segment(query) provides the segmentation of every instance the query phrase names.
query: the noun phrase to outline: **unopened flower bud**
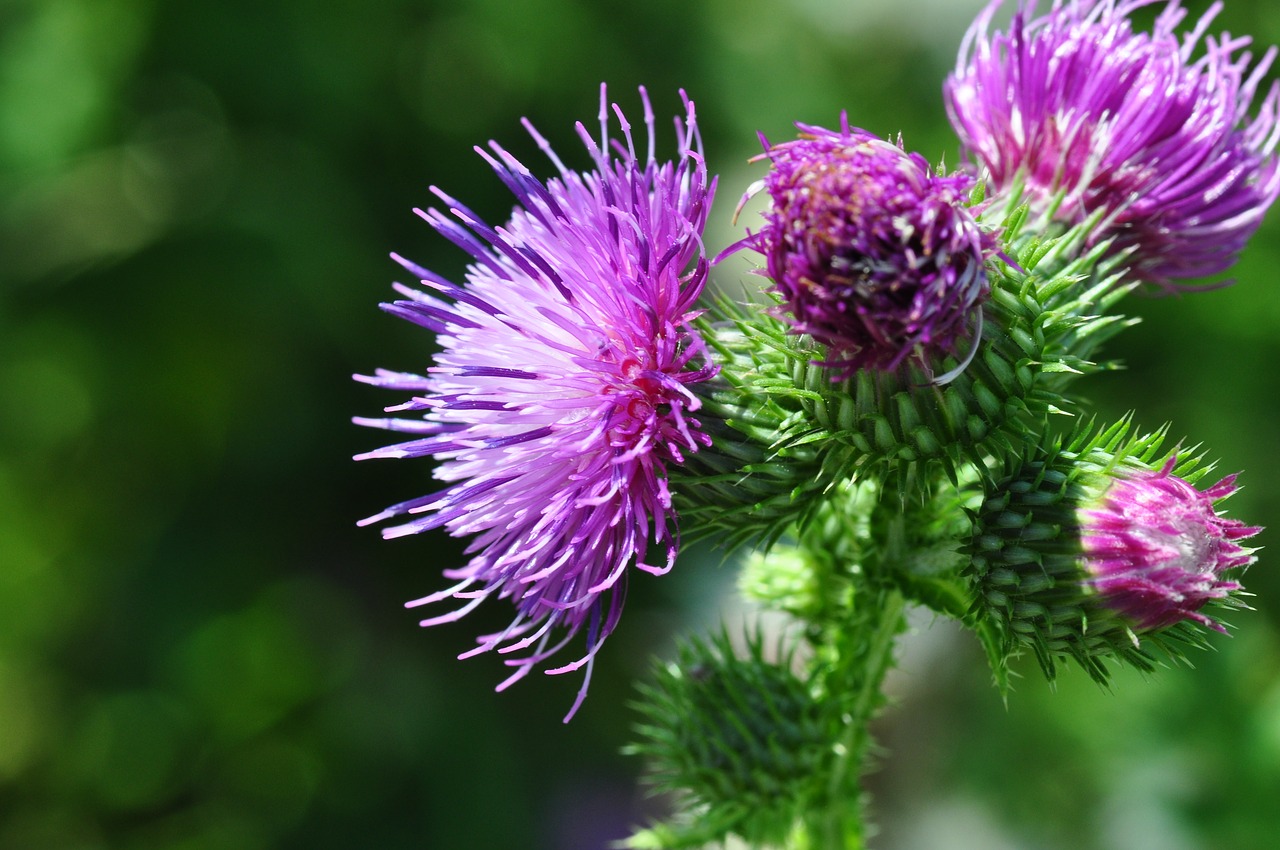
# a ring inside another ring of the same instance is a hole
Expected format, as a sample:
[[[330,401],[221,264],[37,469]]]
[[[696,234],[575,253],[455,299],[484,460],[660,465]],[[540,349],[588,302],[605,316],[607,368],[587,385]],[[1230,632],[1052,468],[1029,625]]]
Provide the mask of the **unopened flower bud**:
[[[788,654],[773,662],[765,659],[760,637],[749,637],[744,658],[737,655],[727,634],[708,641],[696,639],[682,645],[677,661],[658,668],[655,683],[642,687],[640,742],[628,750],[649,759],[649,779],[656,789],[680,794],[684,810],[699,812],[699,823],[690,827],[707,840],[719,840],[731,832],[755,844],[780,844],[807,803],[820,791],[821,766],[830,749],[830,736],[808,684],[792,672]]]
[[[1066,452],[1026,464],[993,492],[977,513],[971,551],[977,596],[976,607],[1002,625],[1008,651],[1031,646],[1049,678],[1054,677],[1055,658],[1073,657],[1098,680],[1108,677],[1101,658],[1115,657],[1147,670],[1153,665],[1143,639],[1176,655],[1178,643],[1202,643],[1201,626],[1225,633],[1223,625],[1206,612],[1215,607],[1239,607],[1240,584],[1229,576],[1255,562],[1252,550],[1238,543],[1261,530],[1221,515],[1214,504],[1237,490],[1233,474],[1202,491],[1174,473],[1176,456],[1156,467],[1095,452],[1082,456]]]

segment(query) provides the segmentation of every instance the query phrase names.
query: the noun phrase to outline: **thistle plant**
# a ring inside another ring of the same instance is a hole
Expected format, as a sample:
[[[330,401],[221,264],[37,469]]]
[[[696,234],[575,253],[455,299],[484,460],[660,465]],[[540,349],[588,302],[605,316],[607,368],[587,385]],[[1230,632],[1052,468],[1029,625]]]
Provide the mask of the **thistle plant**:
[[[408,605],[451,605],[422,624],[453,622],[492,596],[515,607],[511,625],[464,655],[495,651],[513,671],[499,691],[565,650],[571,660],[544,672],[584,671],[566,721],[584,704],[592,666],[620,622],[628,580],[677,568],[681,541],[707,538],[742,556],[741,594],[792,622],[775,644],[755,632],[689,638],[638,690],[635,752],[677,811],[631,836],[631,848],[703,847],[736,836],[751,846],[862,848],[871,831],[860,783],[873,743],[868,732],[908,606],[924,606],[969,628],[987,652],[997,687],[1008,690],[1011,663],[1027,653],[1050,680],[1069,661],[1104,683],[1118,664],[1150,671],[1228,631],[1219,613],[1243,607],[1241,575],[1256,559],[1246,542],[1260,530],[1223,513],[1237,476],[1201,484],[1213,465],[1202,450],[1134,424],[1140,413],[1101,423],[1075,393],[1078,380],[1114,365],[1101,357],[1104,343],[1134,323],[1120,309],[1133,292],[1196,289],[1230,268],[1280,190],[1280,87],[1258,95],[1274,50],[1252,63],[1245,39],[1207,34],[1220,3],[1183,33],[1184,8],[1168,1],[1148,34],[1130,19],[1147,0],[1059,0],[1038,17],[1034,1],[1017,3],[1006,30],[995,29],[996,0],[973,23],[943,93],[966,159],[950,172],[841,118],[837,131],[799,123],[797,139],[764,143],[760,179],[742,194],[764,198],[763,225],[714,255],[703,242],[717,181],[708,175],[692,100],[682,95],[673,159],[658,159],[654,111],[642,89],[643,139],[602,86],[597,137],[578,124],[590,170],[575,171],[525,122],[554,172],[543,179],[497,144],[478,150],[518,201],[508,222],[490,226],[446,193],[424,219],[473,258],[460,284],[396,257],[419,284],[383,308],[435,333],[442,351],[422,375],[380,370],[361,380],[409,395],[383,418],[355,420],[410,437],[359,457],[434,458],[443,489],[390,507],[364,522],[403,517],[387,538],[436,529],[471,538],[468,564],[446,571],[445,586]],[[763,286],[744,303],[710,293],[712,266],[729,253],[755,257]]]

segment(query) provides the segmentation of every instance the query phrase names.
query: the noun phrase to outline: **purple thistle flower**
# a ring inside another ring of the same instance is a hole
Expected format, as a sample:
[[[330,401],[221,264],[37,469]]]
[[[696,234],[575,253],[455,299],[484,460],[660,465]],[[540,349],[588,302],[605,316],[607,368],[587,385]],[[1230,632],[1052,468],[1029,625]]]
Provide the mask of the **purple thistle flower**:
[[[1224,627],[1199,611],[1211,600],[1223,599],[1242,588],[1239,583],[1222,578],[1225,572],[1250,565],[1257,559],[1237,542],[1262,530],[1218,515],[1213,503],[1236,492],[1235,474],[1202,491],[1171,473],[1175,462],[1172,457],[1159,471],[1146,470],[1117,477],[1095,504],[1079,511],[1080,537],[1088,585],[1099,593],[1101,604],[1123,615],[1139,633],[1162,629],[1188,619],[1225,633]]]
[[[569,170],[527,120],[522,123],[559,172],[544,183],[497,143],[478,150],[520,202],[505,226],[491,227],[457,201],[432,186],[452,217],[432,208],[418,215],[475,259],[460,286],[393,254],[427,291],[395,285],[404,298],[382,308],[435,332],[442,350],[424,376],[382,370],[359,381],[413,393],[412,399],[387,411],[420,413],[420,418],[356,419],[356,423],[412,434],[411,440],[360,455],[356,459],[434,456],[443,490],[390,507],[360,524],[408,515],[409,521],[383,530],[388,539],[443,527],[453,536],[477,535],[466,550],[472,560],[463,568],[444,571],[452,586],[409,603],[410,607],[460,599],[461,607],[422,621],[424,626],[457,620],[491,596],[510,599],[518,613],[508,629],[482,638],[464,657],[491,650],[526,653],[506,661],[516,671],[497,687],[504,690],[586,630],[586,654],[548,674],[585,668],[584,680],[566,722],[585,698],[595,654],[618,623],[630,568],[661,575],[672,567],[678,548],[677,520],[666,483],[666,467],[711,442],[691,415],[700,405],[687,386],[714,376],[703,340],[691,326],[709,269],[701,240],[716,182],[708,179],[693,105],[682,91],[686,116],[675,120],[680,155],[674,163],[654,159],[654,119],[647,93],[641,88],[648,152],[638,156],[629,122],[614,104],[623,140],[609,138],[609,104],[602,85],[598,143],[579,122],[576,130],[596,166],[584,174]],[[663,551],[652,563],[650,545]]]
[[[1114,251],[1129,251],[1128,264],[1137,276],[1170,291],[1179,287],[1178,280],[1216,275],[1231,267],[1280,191],[1280,170],[1275,153],[1280,134],[1280,86],[1272,84],[1253,119],[1247,114],[1276,51],[1270,48],[1250,72],[1249,37],[1204,35],[1223,3],[1215,3],[1181,39],[1175,30],[1187,14],[1177,0],[1169,0],[1149,33],[1134,31],[1128,15],[1156,0],[1055,0],[1048,14],[1034,18],[1035,1],[1020,2],[1007,32],[990,31],[992,18],[1003,0],[992,0],[969,29],[945,89],[948,112],[965,148],[985,166],[994,189],[1001,192],[1022,182],[1032,203],[1073,225],[1098,212],[1104,220],[1092,240],[1114,239]]]
[[[922,359],[953,353],[961,337],[977,335],[968,321],[989,289],[984,262],[995,250],[995,236],[982,230],[965,205],[975,180],[966,175],[939,176],[921,156],[850,126],[843,115],[839,132],[798,123],[801,138],[772,146],[762,137],[772,169],[746,196],[764,189],[771,200],[763,228],[729,250],[748,247],[761,253],[796,334],[808,334],[829,348],[822,365],[832,367],[832,380],[844,380],[863,368],[893,371],[914,354]]]

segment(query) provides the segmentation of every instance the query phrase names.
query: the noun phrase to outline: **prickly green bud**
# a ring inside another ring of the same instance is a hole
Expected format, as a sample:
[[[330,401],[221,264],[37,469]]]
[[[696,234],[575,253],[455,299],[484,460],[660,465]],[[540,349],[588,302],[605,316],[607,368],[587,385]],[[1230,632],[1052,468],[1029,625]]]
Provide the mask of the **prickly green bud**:
[[[1159,456],[1160,434],[1125,443],[1126,422],[1094,438],[1079,437],[1066,448],[1039,452],[1022,461],[989,495],[975,517],[971,548],[976,614],[994,619],[1004,636],[1006,655],[1020,646],[1031,647],[1049,679],[1054,677],[1056,659],[1073,658],[1101,682],[1107,679],[1107,657],[1152,669],[1151,646],[1177,658],[1180,646],[1203,644],[1205,627],[1225,632],[1225,628],[1201,609],[1238,606],[1239,584],[1224,575],[1253,563],[1252,551],[1236,543],[1260,530],[1220,516],[1213,503],[1235,492],[1234,475],[1201,492],[1190,482],[1198,478],[1196,459],[1183,460],[1177,453]]]
[[[841,618],[852,602],[850,579],[863,569],[870,549],[874,547],[870,532],[870,518],[880,496],[875,484],[846,481],[824,494],[808,523],[787,541],[765,549],[755,549],[746,558],[739,580],[739,588],[744,597],[770,609],[786,612],[806,623],[815,624]]]
[[[809,685],[790,670],[790,653],[783,653],[776,662],[766,661],[760,637],[748,637],[745,657],[737,657],[729,637],[723,633],[710,640],[694,639],[680,646],[677,661],[657,668],[654,683],[642,687],[642,699],[637,706],[643,718],[636,728],[640,741],[627,750],[648,759],[648,779],[657,791],[675,793],[689,822],[661,825],[638,834],[628,844],[633,847],[694,847],[735,834],[754,844],[781,843],[820,788],[821,765],[832,745]]]
[[[821,588],[817,566],[809,552],[798,547],[783,545],[776,545],[766,553],[760,550],[751,551],[744,562],[738,585],[745,599],[759,603],[771,609],[786,612],[801,619],[811,619],[822,609]]]

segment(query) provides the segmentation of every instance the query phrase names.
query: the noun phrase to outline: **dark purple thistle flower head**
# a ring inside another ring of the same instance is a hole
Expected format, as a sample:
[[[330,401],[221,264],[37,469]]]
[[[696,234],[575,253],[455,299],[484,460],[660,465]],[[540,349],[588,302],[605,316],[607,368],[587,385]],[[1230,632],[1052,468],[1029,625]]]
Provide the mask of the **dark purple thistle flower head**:
[[[1129,15],[1157,0],[1056,0],[1046,15],[1035,17],[1035,1],[1019,2],[1007,32],[991,30],[992,19],[1002,0],[992,0],[970,28],[945,89],[948,112],[965,148],[986,168],[995,191],[1023,183],[1033,203],[1071,224],[1097,213],[1104,217],[1093,241],[1112,239],[1115,251],[1129,251],[1128,264],[1138,277],[1170,291],[1182,280],[1220,274],[1232,265],[1280,191],[1276,146],[1280,136],[1280,87],[1272,84],[1253,118],[1248,112],[1276,50],[1270,49],[1250,71],[1249,38],[1204,35],[1223,4],[1214,3],[1188,34],[1175,32],[1187,14],[1177,0],[1168,0],[1150,33],[1134,31]]]
[[[586,629],[586,654],[547,673],[587,669],[571,717],[586,694],[593,659],[620,617],[628,572],[633,568],[660,574],[671,568],[678,549],[677,521],[666,484],[666,467],[710,442],[692,415],[700,403],[687,387],[713,376],[703,340],[691,326],[709,269],[701,239],[716,184],[707,175],[692,103],[684,97],[685,115],[675,121],[680,154],[673,163],[654,160],[654,115],[641,88],[648,149],[637,152],[630,125],[617,105],[610,108],[602,85],[598,141],[579,123],[576,129],[596,168],[583,174],[569,170],[527,121],[525,127],[559,172],[544,183],[497,143],[479,151],[520,202],[505,225],[493,228],[434,186],[447,211],[418,212],[433,228],[474,257],[462,286],[395,256],[423,288],[395,287],[405,298],[382,307],[435,333],[442,350],[424,376],[380,370],[363,382],[414,394],[411,400],[387,410],[418,418],[356,419],[359,424],[413,434],[413,438],[357,458],[433,456],[444,490],[390,507],[362,524],[408,515],[408,521],[383,530],[389,538],[445,527],[453,536],[475,535],[466,567],[445,572],[454,585],[408,604],[412,606],[461,599],[462,606],[422,621],[429,625],[457,620],[490,596],[510,599],[518,613],[506,631],[481,637],[469,655],[496,649],[515,670],[499,690],[526,675]],[[610,113],[621,126],[622,140],[610,137]]]
[[[764,189],[770,199],[763,228],[738,244],[760,252],[796,333],[808,334],[829,348],[823,364],[832,368],[832,380],[843,380],[862,368],[892,371],[913,355],[925,358],[954,352],[960,339],[976,335],[971,319],[989,287],[984,262],[995,250],[995,236],[982,230],[965,205],[974,182],[968,175],[938,176],[922,157],[849,125],[844,115],[839,132],[800,124],[801,138],[772,146],[763,139],[771,171],[747,196]]]
[[[1088,585],[1098,592],[1101,604],[1122,615],[1139,632],[1159,630],[1188,619],[1223,632],[1225,628],[1199,611],[1211,600],[1223,599],[1242,588],[1237,582],[1223,578],[1223,573],[1250,565],[1257,559],[1237,542],[1262,530],[1218,515],[1213,503],[1237,491],[1234,474],[1203,491],[1171,473],[1175,462],[1172,458],[1158,471],[1143,470],[1118,476],[1095,503],[1079,512],[1080,536]]]

